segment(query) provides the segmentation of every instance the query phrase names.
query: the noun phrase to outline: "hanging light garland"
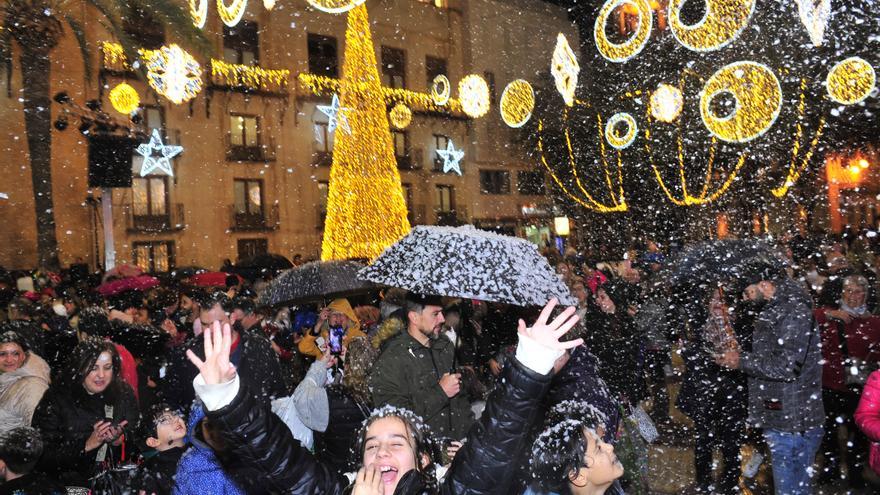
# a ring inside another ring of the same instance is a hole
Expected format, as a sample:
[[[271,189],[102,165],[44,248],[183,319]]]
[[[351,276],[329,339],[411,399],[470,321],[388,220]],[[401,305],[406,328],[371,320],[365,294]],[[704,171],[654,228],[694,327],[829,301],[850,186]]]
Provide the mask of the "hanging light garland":
[[[232,64],[221,60],[211,59],[211,75],[213,84],[235,87],[244,87],[254,90],[286,92],[289,82],[290,70],[265,69],[257,66],[238,64]]]
[[[403,103],[414,111],[418,111],[465,116],[461,102],[457,99],[450,98],[444,105],[438,105],[431,94],[422,93],[404,89],[396,88],[381,87],[380,90],[386,105],[393,105],[397,103]],[[340,80],[323,76],[307,73],[300,73],[297,77],[299,88],[307,94],[318,96],[332,96],[340,91]],[[352,88],[353,92],[359,88]]]
[[[800,94],[798,106],[798,116],[795,134],[792,145],[792,154],[786,178],[782,185],[771,190],[772,194],[779,198],[784,197],[799,178],[808,165],[817,148],[818,143],[823,133],[824,126],[826,120],[824,116],[820,117],[816,131],[803,158],[797,163],[800,153],[804,131],[803,123],[805,119],[806,109],[806,100],[807,80],[802,78],[800,88]]]

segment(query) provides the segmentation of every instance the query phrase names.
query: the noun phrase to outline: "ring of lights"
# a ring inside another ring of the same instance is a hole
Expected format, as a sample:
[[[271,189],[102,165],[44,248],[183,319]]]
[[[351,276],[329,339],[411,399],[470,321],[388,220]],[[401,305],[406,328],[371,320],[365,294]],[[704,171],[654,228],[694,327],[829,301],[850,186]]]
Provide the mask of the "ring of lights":
[[[594,37],[597,49],[604,58],[613,62],[625,62],[640,53],[647,43],[651,35],[653,12],[648,0],[607,0],[600,10],[594,25]],[[615,9],[625,4],[635,7],[638,13],[638,28],[626,41],[620,44],[612,43],[605,34],[605,26],[609,17]]]
[[[859,57],[850,57],[835,64],[829,72],[826,79],[826,88],[829,96],[833,101],[843,104],[850,105],[858,103],[866,99],[872,92],[876,84],[876,74],[871,64]]]
[[[749,61],[742,61],[730,64],[716,71],[706,83],[701,93],[700,104],[701,117],[708,130],[715,136],[724,141],[736,143],[742,143],[750,141],[765,133],[774,123],[780,112],[782,104],[782,93],[779,81],[771,69],[762,64]],[[718,94],[730,93],[737,103],[731,114],[721,118],[712,112],[710,103]]]
[[[396,128],[402,130],[409,126],[412,120],[412,111],[404,103],[397,103],[392,109],[389,114],[389,118],[392,125]]]
[[[622,112],[613,115],[608,121],[605,127],[605,137],[608,143],[616,149],[624,149],[630,146],[635,140],[638,131],[638,127],[635,118],[628,113]],[[627,131],[622,135],[618,135],[616,128],[619,123],[625,123],[627,127]]]
[[[683,108],[683,97],[680,89],[669,84],[661,83],[651,95],[649,102],[650,113],[653,118],[661,122],[670,123],[675,121],[681,113]]]
[[[506,86],[502,94],[499,106],[502,119],[510,128],[517,128],[521,127],[527,123],[531,117],[535,104],[534,90],[529,82],[522,79],[518,79],[513,81]]]
[[[140,98],[136,90],[129,84],[122,82],[113,88],[109,93],[108,97],[114,109],[123,114],[129,115],[136,110],[140,104]]]
[[[451,93],[451,84],[446,75],[438,75],[433,79],[431,93],[432,98],[435,104],[442,106],[446,104],[449,101]]]
[[[488,113],[490,106],[490,94],[488,85],[484,79],[478,75],[473,74],[465,76],[458,84],[459,97],[463,111],[469,116],[473,118],[480,118]]]
[[[200,29],[204,28],[207,19],[208,7],[208,0],[189,0],[189,10],[194,26]]]
[[[704,0],[706,4],[704,17],[694,25],[689,26],[684,24],[680,17],[680,12],[683,5],[687,0],[670,0],[668,7],[668,23],[675,38],[684,46],[692,51],[703,52],[718,50],[722,48],[735,40],[748,24],[754,11],[756,0]]]
[[[229,27],[233,27],[237,25],[243,17],[247,4],[247,0],[232,0],[232,3],[228,7],[224,2],[224,0],[217,0],[217,7],[219,16],[225,25]]]
[[[328,13],[338,14],[347,12],[364,3],[367,0],[307,0],[310,5],[319,10]]]
[[[199,93],[202,87],[201,68],[195,59],[175,43],[150,52],[146,60],[147,77],[149,85],[158,93],[176,104],[180,104],[193,98]]]

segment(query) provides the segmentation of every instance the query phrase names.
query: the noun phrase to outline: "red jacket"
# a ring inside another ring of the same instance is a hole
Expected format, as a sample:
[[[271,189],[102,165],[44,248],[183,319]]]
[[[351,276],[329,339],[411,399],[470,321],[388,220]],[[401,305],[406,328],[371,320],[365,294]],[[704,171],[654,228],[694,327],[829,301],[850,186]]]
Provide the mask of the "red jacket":
[[[863,360],[880,361],[880,316],[870,315],[860,318],[854,318],[849,324],[845,324],[841,321],[826,317],[826,312],[830,308],[821,308],[814,311],[815,318],[820,327],[824,363],[823,370],[823,388],[843,391],[847,390],[845,378],[844,357],[839,344],[838,324],[843,326],[849,356]]]
[[[863,390],[859,404],[854,415],[855,422],[865,435],[872,441],[880,441],[880,371],[874,371],[869,377]]]
[[[120,375],[125,382],[132,388],[137,401],[139,397],[138,390],[138,384],[137,365],[133,356],[124,346],[113,343],[121,360],[121,366]]]

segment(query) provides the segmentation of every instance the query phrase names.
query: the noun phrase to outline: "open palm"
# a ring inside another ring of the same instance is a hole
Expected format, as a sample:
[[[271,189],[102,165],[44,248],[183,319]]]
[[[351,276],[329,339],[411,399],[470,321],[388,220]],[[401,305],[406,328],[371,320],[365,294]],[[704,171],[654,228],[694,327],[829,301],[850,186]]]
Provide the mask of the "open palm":
[[[210,385],[224,383],[233,379],[237,373],[235,367],[229,360],[232,341],[230,324],[226,322],[222,325],[216,320],[211,327],[204,332],[204,344],[205,358],[203,362],[192,350],[187,350],[187,357],[198,369],[206,384]]]
[[[576,313],[576,308],[570,307],[565,310],[550,323],[548,321],[553,310],[558,303],[557,299],[553,298],[545,306],[534,325],[528,328],[523,320],[519,319],[518,333],[526,336],[545,347],[561,351],[573,348],[583,344],[583,338],[563,342],[559,340],[580,320]]]

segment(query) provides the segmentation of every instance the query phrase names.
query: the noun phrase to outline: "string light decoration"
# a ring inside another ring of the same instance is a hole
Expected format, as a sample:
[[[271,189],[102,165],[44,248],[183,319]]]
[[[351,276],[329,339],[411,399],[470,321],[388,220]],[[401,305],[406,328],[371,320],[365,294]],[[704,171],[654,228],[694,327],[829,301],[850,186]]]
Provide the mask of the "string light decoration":
[[[174,43],[153,51],[141,50],[141,55],[146,61],[147,76],[148,82],[153,89],[176,104],[181,104],[195,97],[202,89],[201,69],[196,60],[187,52]]]
[[[681,114],[683,107],[683,98],[682,93],[677,87],[664,83],[660,83],[655,91],[651,94],[649,102],[649,110],[652,117],[660,122],[670,123],[674,122]]]
[[[335,14],[347,12],[360,5],[364,4],[366,0],[307,0],[310,5],[319,10],[328,13],[333,13]]]
[[[829,72],[826,79],[826,87],[829,97],[836,102],[847,105],[852,105],[861,102],[867,98],[873,90],[876,84],[876,74],[871,64],[859,57],[850,57],[835,64]]]
[[[447,76],[441,74],[435,77],[432,82],[431,95],[435,104],[442,106],[446,105],[450,98],[451,92],[451,84]]]
[[[202,29],[206,24],[208,9],[208,0],[189,0],[189,10],[193,25],[197,28]]]
[[[594,25],[594,38],[598,52],[607,60],[618,63],[624,62],[639,54],[646,45],[651,35],[653,13],[649,0],[607,0],[600,9]],[[604,29],[612,12],[622,5],[629,5],[635,8],[638,18],[638,26],[634,33],[624,42],[619,44],[613,43],[608,39]]]
[[[557,37],[557,42],[552,56],[551,65],[551,74],[553,75],[556,87],[558,91],[562,96],[566,105],[570,107],[574,105],[576,87],[580,68],[577,59],[566,38],[561,32]]]
[[[565,108],[563,112],[563,120],[564,134],[568,156],[568,167],[571,172],[580,195],[573,193],[571,189],[563,183],[553,168],[551,168],[546,158],[543,137],[544,125],[543,120],[538,120],[538,149],[542,164],[551,176],[554,182],[562,191],[567,196],[580,205],[590,210],[602,213],[621,212],[628,210],[623,187],[623,179],[621,151],[617,150],[617,190],[615,190],[606,156],[605,141],[602,137],[603,133],[602,117],[597,112],[597,134],[603,171],[608,194],[611,200],[610,204],[598,201],[586,188],[581,179],[574,153],[569,130],[569,109]],[[578,105],[589,107],[589,103],[577,101]]]
[[[705,15],[699,22],[693,25],[685,25],[681,18],[681,9],[687,0],[670,0],[668,7],[668,24],[674,36],[684,47],[697,52],[705,52],[718,50],[726,46],[735,40],[747,26],[754,11],[756,0],[705,0]]]
[[[233,27],[237,25],[243,17],[247,4],[247,0],[232,0],[231,4],[228,7],[223,0],[217,0],[217,8],[219,16],[224,24],[229,27]]]
[[[803,158],[798,163],[804,130],[803,124],[806,113],[806,103],[805,99],[807,87],[807,80],[802,78],[800,88],[800,94],[798,106],[798,116],[795,134],[792,145],[792,154],[786,178],[782,185],[771,190],[772,194],[779,198],[784,197],[806,169],[816,150],[820,139],[823,133],[826,120],[824,116],[820,117],[816,131]]]
[[[443,160],[443,173],[448,173],[451,171],[456,173],[460,176],[462,176],[462,172],[460,166],[460,162],[464,155],[464,151],[455,149],[452,140],[447,140],[447,146],[445,150],[441,149],[436,150],[436,152]]]
[[[372,259],[411,230],[395,156],[383,93],[381,88],[367,11],[363,4],[351,9],[348,15],[342,80],[339,84],[342,106],[354,109],[349,116],[350,134],[337,134],[330,174],[326,219],[321,254],[321,260],[361,258]]]
[[[628,113],[622,112],[613,115],[608,121],[605,127],[604,135],[609,144],[616,149],[621,150],[630,146],[634,141],[638,131],[638,127],[635,118]],[[619,124],[625,124],[626,128],[626,132],[621,134],[619,131]]]
[[[289,82],[290,70],[266,69],[255,66],[240,64],[232,64],[221,60],[211,59],[211,73],[212,83],[219,86],[243,87],[256,91],[279,92],[286,92]]]
[[[742,143],[750,141],[762,135],[772,126],[780,112],[782,104],[782,91],[778,80],[772,70],[760,63],[747,61],[733,63],[721,68],[712,75],[706,83],[701,93],[700,104],[701,117],[708,130],[715,136],[727,142]],[[717,116],[711,107],[713,99],[722,94],[731,95],[735,101],[735,107],[729,115]]]
[[[528,81],[522,79],[518,79],[509,83],[505,88],[502,94],[499,105],[502,120],[511,128],[519,128],[526,124],[531,117],[535,104],[534,90]]]
[[[183,151],[183,147],[174,145],[164,145],[157,129],[153,129],[151,137],[149,142],[140,144],[135,151],[143,157],[143,163],[140,172],[141,177],[154,174],[158,171],[169,176],[174,175],[170,159],[178,155]]]
[[[465,76],[459,83],[458,86],[459,99],[462,105],[463,112],[473,118],[480,118],[488,113],[490,106],[490,93],[488,85],[484,79],[478,75],[473,74]]]
[[[432,95],[403,89],[381,87],[380,91],[386,105],[389,106],[398,103],[403,103],[414,111],[428,112],[465,117],[460,100],[450,98],[446,104],[442,105],[435,104]],[[318,75],[306,73],[300,73],[297,77],[300,90],[306,94],[317,96],[330,96],[340,91],[340,80]]]
[[[129,84],[122,82],[113,88],[108,95],[109,100],[114,109],[120,113],[128,115],[134,112],[140,106],[140,98],[136,90]]]
[[[817,47],[821,46],[824,38],[824,34],[831,11],[831,0],[820,0],[816,2],[813,0],[797,0],[798,11],[801,22],[805,27],[813,45]]]
[[[127,61],[122,45],[117,43],[104,41],[100,43],[102,55],[102,66],[109,70],[119,72],[125,72],[131,69]]]
[[[404,129],[409,126],[412,120],[412,111],[405,105],[401,103],[397,103],[392,109],[389,114],[390,121],[393,126],[398,129]]]

